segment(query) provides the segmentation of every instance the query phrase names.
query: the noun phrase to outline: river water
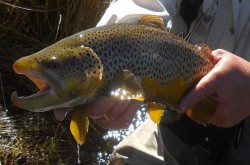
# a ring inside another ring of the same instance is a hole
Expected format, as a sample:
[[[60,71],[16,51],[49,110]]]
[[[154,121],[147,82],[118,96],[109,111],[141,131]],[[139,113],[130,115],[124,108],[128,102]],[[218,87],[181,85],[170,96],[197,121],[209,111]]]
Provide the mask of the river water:
[[[0,164],[11,164],[15,163],[20,164],[45,164],[43,163],[52,164],[89,164],[93,165],[97,164],[99,165],[106,164],[112,151],[119,142],[126,137],[145,120],[145,111],[138,111],[136,117],[128,129],[113,131],[109,131],[101,128],[92,123],[91,122],[86,142],[83,146],[79,146],[79,151],[77,145],[70,132],[69,127],[69,121],[70,117],[67,117],[65,121],[59,123],[54,117],[53,112],[37,113],[33,113],[17,109],[13,109],[11,108],[7,111],[0,107]]]

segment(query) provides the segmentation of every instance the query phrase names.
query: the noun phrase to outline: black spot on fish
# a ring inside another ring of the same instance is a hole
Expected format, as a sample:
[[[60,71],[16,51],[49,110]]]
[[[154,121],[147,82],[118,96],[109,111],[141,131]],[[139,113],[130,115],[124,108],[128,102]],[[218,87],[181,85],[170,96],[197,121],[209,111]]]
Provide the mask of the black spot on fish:
[[[75,66],[76,64],[76,62],[75,61],[71,61],[70,64],[71,66]]]

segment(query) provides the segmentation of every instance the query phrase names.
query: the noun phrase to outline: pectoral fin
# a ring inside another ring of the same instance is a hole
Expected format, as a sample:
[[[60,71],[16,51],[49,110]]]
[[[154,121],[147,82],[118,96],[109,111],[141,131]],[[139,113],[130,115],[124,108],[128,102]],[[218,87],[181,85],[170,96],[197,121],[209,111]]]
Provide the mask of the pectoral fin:
[[[77,142],[77,143],[81,145],[85,143],[86,136],[88,131],[89,123],[88,117],[84,114],[84,111],[75,109],[77,110],[74,110],[72,116],[70,124],[70,129],[72,134]]]
[[[140,79],[138,78],[128,70],[124,70],[115,77],[107,89],[105,93],[110,93],[111,96],[118,98],[122,100],[132,99],[142,101],[144,100],[143,90],[142,89]]]

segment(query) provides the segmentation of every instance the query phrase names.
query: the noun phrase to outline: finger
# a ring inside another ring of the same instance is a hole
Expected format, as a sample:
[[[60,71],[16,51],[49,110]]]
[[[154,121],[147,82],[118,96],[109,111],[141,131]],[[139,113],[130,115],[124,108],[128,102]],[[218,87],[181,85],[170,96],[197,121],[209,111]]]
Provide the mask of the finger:
[[[112,129],[124,129],[129,127],[133,120],[136,114],[140,107],[139,101],[136,101],[130,104],[129,105],[125,111],[123,111],[123,112],[114,122],[111,128]]]
[[[102,116],[108,112],[112,107],[113,106],[119,101],[115,98],[103,96],[94,101],[87,104],[86,103],[85,109],[86,107],[86,113],[89,117],[94,118],[98,118]]]
[[[179,106],[183,114],[189,107],[195,106],[194,105],[197,103],[207,97],[214,93],[217,89],[219,85],[220,81],[220,76],[218,72],[218,67],[214,67],[211,71],[200,80],[197,85],[194,86],[189,93],[185,96],[184,97],[180,103]]]
[[[212,117],[210,121],[210,123],[218,127],[228,128],[233,126],[239,123],[247,117],[248,117],[247,113],[245,112],[249,109],[242,109],[239,107],[245,107],[250,103],[246,102],[241,102],[241,105],[235,104],[231,102],[231,103],[227,105],[223,105],[223,107],[218,107],[216,112],[215,113]]]
[[[130,100],[123,100],[116,102],[109,110],[105,115],[109,118],[108,119],[113,121],[114,120],[120,116],[123,112],[129,105],[130,104],[131,104]]]
[[[134,101],[129,103],[127,107],[122,110],[122,113],[114,120],[110,120],[105,117],[103,117],[95,119],[94,120],[97,125],[103,128],[112,130],[123,129],[128,127],[132,121],[136,113],[140,106],[139,102]]]

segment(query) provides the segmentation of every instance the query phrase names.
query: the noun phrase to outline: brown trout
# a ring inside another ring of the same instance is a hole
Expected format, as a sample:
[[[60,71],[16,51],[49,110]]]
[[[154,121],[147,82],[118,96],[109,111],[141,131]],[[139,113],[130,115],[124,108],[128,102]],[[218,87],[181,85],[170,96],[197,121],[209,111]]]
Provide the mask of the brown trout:
[[[39,92],[30,96],[25,96],[19,97],[15,91],[11,97],[13,103],[19,107],[31,111],[38,112],[42,112],[59,108],[64,108],[81,109],[81,105],[94,100],[97,97],[104,94],[123,99],[135,99],[143,101],[146,105],[147,109],[152,120],[158,123],[163,115],[164,110],[168,109],[179,112],[177,106],[182,97],[205,75],[214,67],[211,61],[211,50],[205,45],[193,45],[182,39],[170,33],[164,29],[164,24],[161,18],[154,16],[145,16],[140,18],[137,23],[131,23],[117,24],[92,28],[81,32],[64,39],[34,54],[21,58],[14,63],[13,68],[16,73],[25,75],[37,85]],[[186,114],[195,121],[199,123],[207,123],[212,115],[215,111],[215,101],[212,99],[205,99],[193,107],[188,110]],[[88,119],[84,114],[84,110],[74,110],[71,122],[71,132],[79,144],[84,143],[86,134],[88,127]]]

